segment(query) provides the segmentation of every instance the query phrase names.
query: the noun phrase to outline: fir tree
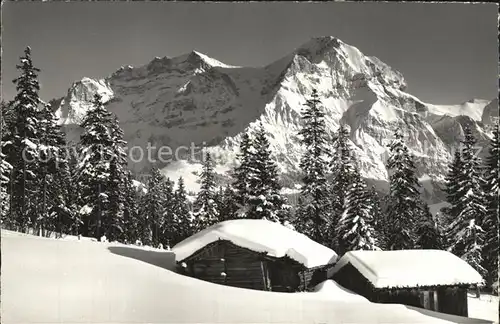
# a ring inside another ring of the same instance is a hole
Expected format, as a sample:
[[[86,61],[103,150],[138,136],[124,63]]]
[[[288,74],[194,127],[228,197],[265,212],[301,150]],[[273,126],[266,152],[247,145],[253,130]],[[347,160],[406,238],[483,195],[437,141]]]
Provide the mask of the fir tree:
[[[173,244],[175,244],[185,239],[193,234],[193,225],[191,219],[191,214],[189,208],[185,187],[183,178],[181,176],[178,181],[177,188],[175,192],[175,197],[174,201],[175,203],[174,208],[175,214],[177,218],[177,235]]]
[[[13,101],[9,105],[13,108],[12,124],[10,128],[10,140],[5,148],[7,155],[6,159],[12,167],[12,173],[10,191],[11,198],[10,217],[18,230],[25,232],[30,228],[34,229],[38,226],[37,221],[39,217],[39,205],[36,200],[38,196],[37,190],[40,179],[38,161],[39,134],[38,107],[41,101],[38,95],[40,88],[37,78],[37,74],[40,70],[34,67],[31,58],[31,50],[28,46],[24,52],[24,56],[20,58],[20,63],[16,66],[21,75],[13,81],[16,85],[17,93]]]
[[[4,143],[12,139],[12,134],[15,123],[16,116],[15,111],[12,106],[14,102],[10,102],[0,101],[0,137]],[[5,155],[7,151],[4,151]]]
[[[3,228],[13,229],[15,225],[9,217],[10,201],[10,196],[8,192],[12,166],[7,162],[5,152],[5,147],[11,137],[10,131],[12,116],[12,110],[8,104],[3,101],[0,104],[0,223]]]
[[[470,221],[468,225],[457,233],[457,236],[460,237],[459,241],[454,246],[454,247],[459,245],[462,253],[460,257],[470,265],[484,277],[487,275],[487,270],[483,266],[484,262],[483,253],[483,248],[482,237],[484,237],[484,232],[481,227],[477,225],[474,218],[470,216]],[[466,211],[465,214],[469,214]]]
[[[328,231],[330,238],[329,246],[336,251],[339,250],[346,250],[342,245],[341,247],[342,240],[338,225],[340,217],[345,213],[346,207],[346,195],[353,176],[355,173],[354,159],[349,146],[349,134],[346,125],[341,124],[335,137],[333,145],[333,156],[330,163],[330,169],[332,172],[332,177],[330,189],[331,193],[331,217]]]
[[[216,213],[218,216],[218,220],[221,221],[225,220],[225,215],[223,215],[224,207],[224,191],[222,186],[219,186],[216,190],[214,195],[214,199],[217,212]]]
[[[133,180],[132,173],[127,170],[124,185],[124,193],[125,201],[124,199],[123,219],[124,227],[125,231],[123,232],[122,241],[126,243],[135,243],[140,237],[140,222],[138,209],[139,207],[139,201],[140,197],[138,192],[134,185]]]
[[[464,129],[464,135],[463,146],[461,151],[462,163],[462,170],[457,180],[459,192],[461,196],[451,208],[453,210],[459,206],[462,208],[457,216],[450,225],[448,229],[448,235],[451,239],[452,244],[450,250],[456,255],[467,261],[477,270],[481,272],[485,270],[482,266],[483,261],[481,255],[484,243],[484,231],[482,227],[486,213],[484,192],[482,190],[483,181],[481,177],[480,160],[475,151],[475,140],[469,127]]]
[[[68,218],[64,219],[63,217],[61,220],[61,232],[69,233],[73,235],[77,235],[82,233],[84,221],[83,214],[81,209],[84,204],[82,202],[82,189],[83,185],[79,180],[79,162],[76,154],[72,154],[72,151],[76,153],[80,151],[77,145],[68,148],[66,155],[68,163],[67,171],[66,175],[68,179],[67,181],[62,181],[66,188],[66,192],[68,193],[67,199],[69,204],[69,209]]]
[[[103,228],[105,229],[105,234],[109,241],[122,240],[124,236],[125,226],[125,201],[126,185],[124,176],[120,169],[118,159],[113,158],[110,164],[110,171],[108,189],[109,187],[109,202],[108,209],[106,212],[106,216],[104,220]]]
[[[123,130],[120,128],[117,116],[111,116],[110,124],[109,128],[111,137],[111,145],[110,150],[112,155],[109,167],[109,182],[108,187],[109,202],[108,209],[105,214],[105,226],[106,236],[110,241],[115,240],[123,240],[125,235],[125,222],[126,194],[126,189],[128,177],[128,171],[126,168],[127,162],[125,149],[126,143],[123,139]]]
[[[115,150],[114,141],[111,129],[112,121],[112,115],[105,108],[100,95],[96,94],[92,103],[94,108],[87,113],[81,125],[84,130],[80,138],[80,150],[79,154],[81,159],[78,165],[77,178],[81,192],[81,202],[82,206],[80,210],[83,223],[80,233],[84,236],[90,235],[99,239],[106,232],[102,227],[103,218],[106,214],[108,199],[108,193],[110,161],[115,157]]]
[[[448,168],[448,174],[446,175],[445,182],[446,186],[445,191],[447,195],[447,201],[451,206],[443,208],[443,212],[445,219],[446,224],[449,225],[457,218],[461,211],[465,208],[461,203],[461,195],[465,194],[461,190],[460,183],[461,175],[463,171],[463,163],[460,150],[456,149],[454,153],[454,157]]]
[[[370,213],[372,217],[371,225],[374,230],[374,236],[378,246],[381,250],[386,248],[386,228],[387,220],[385,215],[382,210],[381,205],[381,200],[379,196],[376,191],[373,185],[368,192],[367,196],[367,200],[370,207]]]
[[[144,197],[143,202],[143,207],[141,211],[143,220],[141,238],[142,244],[156,247],[161,243],[162,230],[164,215],[165,197],[163,189],[164,189],[164,184],[166,180],[157,168],[153,168],[150,175],[147,185],[147,192]]]
[[[251,162],[249,183],[250,183],[248,200],[249,204],[249,208],[247,217],[253,219],[265,219],[281,223],[285,220],[280,219],[281,212],[285,207],[286,203],[284,198],[280,195],[281,186],[279,183],[277,167],[276,163],[272,160],[270,146],[266,133],[262,124],[261,124],[255,135],[254,148],[254,153]]]
[[[234,173],[235,181],[232,185],[234,191],[236,196],[236,201],[240,210],[240,214],[244,214],[244,210],[246,209],[248,203],[248,199],[250,182],[249,178],[251,174],[251,162],[253,154],[252,141],[248,133],[244,133],[241,140],[240,144],[238,157],[239,165],[234,169]]]
[[[44,105],[39,112],[38,122],[39,144],[39,168],[38,172],[39,176],[38,190],[40,193],[39,198],[39,218],[37,222],[43,231],[62,233],[66,230],[63,225],[69,223],[74,213],[74,209],[69,199],[68,184],[71,180],[71,177],[68,162],[68,157],[65,151],[66,147],[66,140],[55,116],[48,105]]]
[[[387,248],[391,250],[412,249],[415,245],[415,235],[414,231],[417,220],[421,213],[421,207],[420,194],[418,190],[420,186],[415,173],[416,169],[412,158],[403,140],[403,136],[399,129],[395,134],[395,139],[389,144],[390,155],[387,166],[389,170],[390,191],[389,195],[387,217],[387,225],[388,229],[387,240]]]
[[[163,205],[163,211],[162,236],[160,241],[164,247],[169,247],[173,246],[176,238],[176,234],[178,231],[178,221],[177,216],[175,212],[175,199],[174,194],[173,183],[168,177],[162,185]]]
[[[325,243],[327,239],[325,235],[325,230],[328,226],[329,220],[329,191],[326,177],[328,165],[326,159],[327,149],[326,145],[327,141],[324,113],[320,106],[321,104],[317,91],[313,90],[311,98],[307,100],[302,115],[303,126],[299,133],[301,137],[301,143],[305,150],[301,160],[300,166],[303,174],[302,181],[301,194],[295,224],[297,229],[319,243]]]
[[[500,235],[499,220],[499,161],[500,157],[499,150],[499,126],[498,123],[494,126],[493,135],[489,148],[489,153],[486,159],[484,176],[485,180],[484,184],[484,188],[486,200],[486,213],[483,228],[485,231],[485,243],[484,250],[485,261],[484,266],[487,270],[487,274],[486,278],[487,284],[491,286],[494,282],[498,281]]]
[[[345,205],[345,211],[339,220],[337,234],[340,242],[339,246],[344,250],[339,251],[340,256],[348,251],[355,250],[379,250],[375,240],[374,230],[371,224],[373,221],[370,212],[371,207],[366,186],[360,175],[356,165],[351,176],[351,181],[347,189]]]
[[[41,71],[33,66],[30,46],[24,50],[24,56],[20,58],[20,63],[16,66],[21,75],[13,81],[16,86],[17,93],[11,105],[15,116],[12,121],[11,134],[11,139],[6,147],[7,161],[12,167],[12,173],[10,190],[11,200],[11,217],[18,230],[27,232],[29,227],[35,228],[38,217],[38,207],[36,198],[39,194],[37,191],[39,179],[38,174],[38,154],[37,150],[39,143],[38,106],[41,102],[38,93],[40,89],[36,73]]]
[[[239,206],[237,202],[237,198],[236,194],[231,187],[232,186],[227,185],[224,189],[222,193],[222,198],[220,212],[220,221],[236,219]]]
[[[7,189],[9,184],[10,178],[10,174],[12,167],[5,159],[5,156],[2,151],[2,148],[4,145],[3,141],[0,141],[0,223],[3,228],[11,229],[15,226],[13,225],[10,218],[8,218],[8,214],[10,202],[10,198],[7,193]]]
[[[443,249],[443,239],[442,234],[439,227],[437,223],[434,219],[429,209],[428,205],[424,204],[422,207],[422,214],[419,219],[417,228],[416,233],[416,247],[419,249]]]
[[[194,204],[195,212],[195,222],[194,226],[197,232],[198,231],[202,230],[218,222],[219,218],[215,198],[216,193],[215,192],[216,188],[214,168],[213,162],[209,152],[205,152],[205,157],[203,163],[203,168],[200,177],[201,186]]]

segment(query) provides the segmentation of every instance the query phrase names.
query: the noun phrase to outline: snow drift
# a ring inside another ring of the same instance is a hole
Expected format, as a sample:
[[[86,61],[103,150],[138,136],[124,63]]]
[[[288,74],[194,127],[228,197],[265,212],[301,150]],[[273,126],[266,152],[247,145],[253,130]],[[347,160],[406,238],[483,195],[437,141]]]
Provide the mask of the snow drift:
[[[333,280],[327,280],[317,285],[314,289],[315,292],[325,295],[334,300],[342,301],[363,302],[370,302],[366,298],[347,289],[341,286]]]

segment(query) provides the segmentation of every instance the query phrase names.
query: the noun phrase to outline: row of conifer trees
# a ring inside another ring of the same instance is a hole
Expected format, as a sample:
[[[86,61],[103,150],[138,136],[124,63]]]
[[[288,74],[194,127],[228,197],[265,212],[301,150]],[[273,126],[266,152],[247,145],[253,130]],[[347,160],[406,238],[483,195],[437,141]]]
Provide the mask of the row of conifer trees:
[[[448,249],[468,262],[492,282],[496,278],[498,259],[498,124],[494,130],[486,162],[482,162],[475,151],[475,141],[471,128],[466,127],[461,149],[456,151],[446,182],[446,190],[450,207],[444,209],[441,218],[433,217],[421,196],[414,158],[405,144],[403,133],[398,129],[388,147],[389,193],[382,197],[363,180],[347,126],[341,124],[333,137],[326,127],[324,111],[318,93],[314,90],[305,104],[302,114],[302,127],[299,133],[303,154],[300,162],[301,186],[298,204],[291,207],[282,193],[279,173],[265,128],[261,123],[253,133],[244,133],[241,138],[237,166],[230,173],[231,179],[225,187],[219,186],[214,169],[214,161],[209,151],[204,151],[199,191],[193,202],[189,201],[182,177],[175,184],[153,167],[143,192],[127,166],[126,145],[117,117],[108,111],[99,94],[93,98],[92,107],[81,123],[83,131],[78,144],[69,146],[49,105],[43,104],[39,97],[38,69],[33,66],[29,46],[17,66],[21,76],[15,79],[17,94],[13,101],[2,104],[2,126],[0,166],[2,227],[25,232],[31,231],[45,235],[73,234],[141,244],[171,246],[194,233],[220,221],[239,218],[266,219],[289,226],[340,253],[360,249]]]

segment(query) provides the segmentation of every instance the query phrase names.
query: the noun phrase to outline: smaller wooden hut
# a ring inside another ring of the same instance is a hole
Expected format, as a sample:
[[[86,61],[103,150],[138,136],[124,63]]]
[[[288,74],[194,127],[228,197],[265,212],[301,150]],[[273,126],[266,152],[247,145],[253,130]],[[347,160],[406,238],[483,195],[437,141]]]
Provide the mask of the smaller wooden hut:
[[[219,223],[200,232],[174,246],[173,250],[181,273],[210,282],[243,288],[286,292],[303,291],[308,290],[326,279],[328,270],[337,259],[337,255],[334,251],[311,240],[306,236],[279,224],[265,220],[239,219]]]
[[[467,294],[468,289],[483,282],[480,274],[467,263],[449,252],[438,250],[399,250],[397,251],[352,251],[345,254],[333,268],[329,270],[328,277],[334,280],[344,287],[367,298],[372,302],[383,303],[395,303],[418,307],[449,314],[468,317]]]

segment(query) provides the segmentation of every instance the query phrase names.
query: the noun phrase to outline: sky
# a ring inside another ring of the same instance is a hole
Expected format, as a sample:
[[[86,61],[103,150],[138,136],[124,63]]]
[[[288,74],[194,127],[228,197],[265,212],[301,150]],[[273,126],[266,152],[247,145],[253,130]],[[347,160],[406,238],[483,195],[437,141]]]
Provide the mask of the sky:
[[[359,49],[365,54],[377,57],[403,74],[408,84],[408,92],[426,102],[438,104],[457,104],[473,98],[492,99],[498,95],[498,61],[497,24],[498,6],[494,4],[328,2],[324,3],[262,3],[118,2],[4,2],[2,8],[2,97],[9,101],[16,93],[11,80],[17,77],[16,65],[26,46],[31,46],[34,65],[40,69],[41,96],[44,101],[64,96],[72,83],[85,77],[99,78],[106,77],[123,65],[142,66],[157,56],[176,56],[196,50],[231,65],[246,66],[264,66],[286,55],[314,36],[334,36]]]

